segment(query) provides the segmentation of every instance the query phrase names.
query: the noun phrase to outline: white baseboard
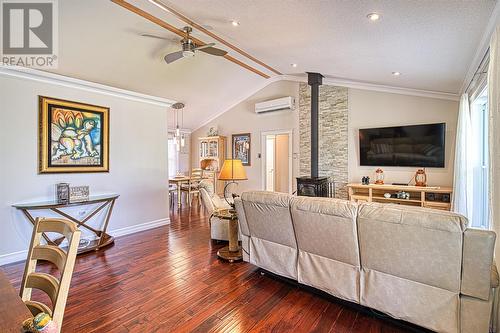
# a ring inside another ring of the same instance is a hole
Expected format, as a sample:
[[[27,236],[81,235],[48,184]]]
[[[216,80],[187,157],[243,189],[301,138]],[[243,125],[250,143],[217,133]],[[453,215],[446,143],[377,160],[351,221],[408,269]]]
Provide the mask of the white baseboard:
[[[20,251],[2,255],[0,255],[0,266],[2,266],[8,264],[26,260],[28,252],[27,250],[22,250],[24,251]]]
[[[115,237],[119,237],[132,234],[143,231],[151,229],[170,224],[170,218],[165,218],[127,227],[116,229],[108,231],[109,234]],[[0,266],[6,265],[8,264],[26,260],[28,251],[26,250],[0,255]]]
[[[119,237],[139,232],[170,224],[170,219],[168,218],[164,218],[162,219],[156,220],[140,224],[122,228],[117,229],[109,231],[109,234],[115,237]]]

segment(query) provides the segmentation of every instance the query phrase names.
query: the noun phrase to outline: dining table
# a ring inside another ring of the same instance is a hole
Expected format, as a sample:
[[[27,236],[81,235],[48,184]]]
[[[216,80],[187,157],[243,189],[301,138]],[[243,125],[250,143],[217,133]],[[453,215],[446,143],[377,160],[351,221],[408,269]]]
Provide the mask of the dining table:
[[[178,208],[181,208],[181,185],[185,183],[189,183],[189,182],[191,179],[191,177],[182,175],[184,176],[177,176],[169,178],[169,184],[173,184],[176,185],[177,189],[176,188],[177,194],[177,202]]]
[[[12,285],[2,270],[0,268],[0,332],[5,333],[18,333],[22,332],[22,325],[23,321],[33,316],[22,300],[16,290]]]

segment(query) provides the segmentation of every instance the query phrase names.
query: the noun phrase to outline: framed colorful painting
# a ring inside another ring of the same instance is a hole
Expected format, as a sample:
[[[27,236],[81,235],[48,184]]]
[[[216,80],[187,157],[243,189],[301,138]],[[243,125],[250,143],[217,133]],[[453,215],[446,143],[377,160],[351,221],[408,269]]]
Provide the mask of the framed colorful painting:
[[[52,98],[39,95],[39,173],[72,173],[95,172],[109,172],[109,108]]]
[[[251,137],[250,133],[245,133],[241,134],[232,134],[232,158],[241,160],[244,166],[251,166]]]

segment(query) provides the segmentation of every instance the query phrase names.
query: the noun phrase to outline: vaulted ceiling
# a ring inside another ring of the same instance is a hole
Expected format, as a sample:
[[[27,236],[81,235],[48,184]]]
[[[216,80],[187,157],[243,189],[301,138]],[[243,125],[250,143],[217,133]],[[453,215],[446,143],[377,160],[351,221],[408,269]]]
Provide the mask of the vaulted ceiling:
[[[165,0],[165,2],[195,21],[283,73],[301,75],[306,71],[317,71],[327,76],[384,85],[441,92],[459,93],[465,77],[496,4],[494,0],[457,1],[381,0],[377,1],[311,0]],[[178,37],[155,24],[109,1],[99,0],[65,0],[59,2],[59,68],[53,72],[147,94],[185,102],[184,127],[193,129],[265,86],[270,81],[224,59],[199,52],[192,58],[186,58],[168,65],[161,59],[165,54],[179,49],[179,45],[173,42],[143,37],[139,33],[150,33],[173,39]],[[186,24],[146,0],[129,0],[128,2],[180,29]],[[236,58],[254,66],[273,77],[277,75],[218,44]],[[382,14],[380,21],[372,22],[365,16],[373,11]],[[195,31],[194,35],[206,42],[213,42],[211,38]],[[237,28],[229,22],[236,19],[240,24]],[[400,76],[392,76],[393,71],[402,72]]]

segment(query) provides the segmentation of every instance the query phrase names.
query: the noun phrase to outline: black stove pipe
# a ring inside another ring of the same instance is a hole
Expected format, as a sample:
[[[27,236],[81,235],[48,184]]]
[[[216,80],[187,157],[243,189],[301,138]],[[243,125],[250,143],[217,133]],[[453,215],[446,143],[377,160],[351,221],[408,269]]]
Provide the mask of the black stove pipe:
[[[311,177],[315,178],[319,176],[319,109],[319,86],[322,85],[322,81],[323,75],[317,73],[307,72],[308,76],[308,83],[311,87]]]

